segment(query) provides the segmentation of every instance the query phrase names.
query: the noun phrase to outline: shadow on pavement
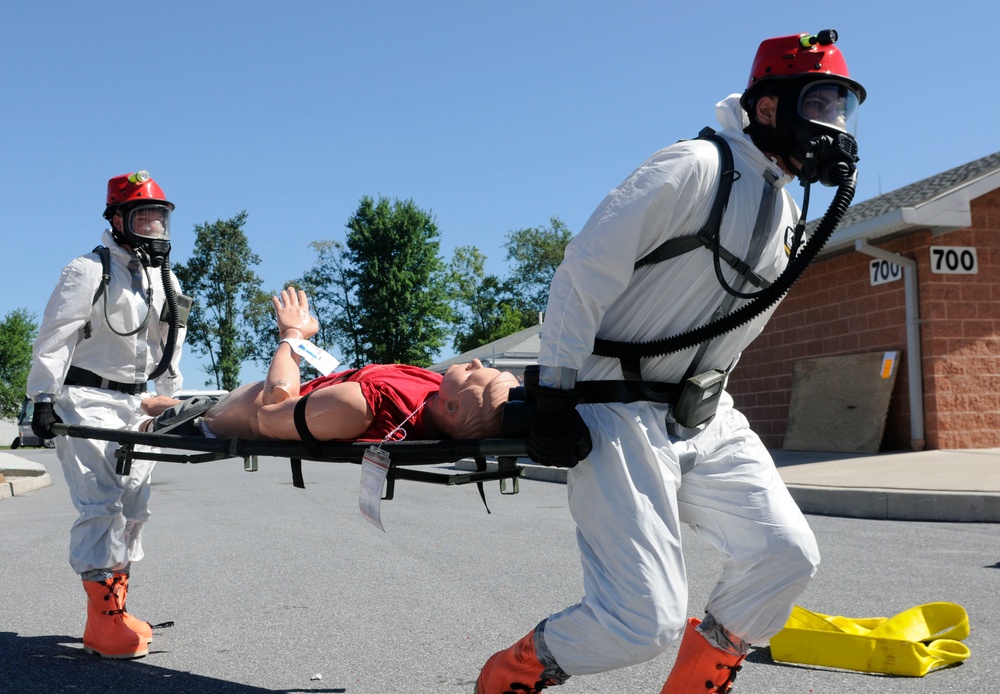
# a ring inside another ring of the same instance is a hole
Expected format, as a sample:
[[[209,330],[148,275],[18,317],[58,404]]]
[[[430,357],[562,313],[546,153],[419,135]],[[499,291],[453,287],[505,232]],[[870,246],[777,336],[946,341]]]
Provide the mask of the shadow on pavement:
[[[793,668],[805,670],[814,670],[820,672],[839,672],[848,673],[853,676],[857,676],[886,679],[890,680],[894,679],[915,680],[920,678],[911,678],[877,672],[863,672],[859,671],[825,667],[799,663],[775,661],[772,657],[770,646],[752,647],[746,659],[750,663],[765,664],[785,668]],[[939,667],[929,674],[962,667],[965,663],[959,662],[943,667]]]
[[[132,691],[171,694],[195,692],[210,692],[216,694],[295,694],[302,692],[336,694],[345,694],[348,690],[343,688],[275,690],[166,669],[151,664],[143,658],[131,660],[109,660],[86,654],[78,637],[52,635],[24,637],[12,632],[0,631],[0,692],[35,693]]]

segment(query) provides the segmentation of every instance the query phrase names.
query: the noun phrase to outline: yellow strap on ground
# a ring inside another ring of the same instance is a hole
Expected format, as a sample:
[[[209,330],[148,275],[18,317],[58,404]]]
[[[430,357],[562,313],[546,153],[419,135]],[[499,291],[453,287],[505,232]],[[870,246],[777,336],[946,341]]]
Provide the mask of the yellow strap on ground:
[[[775,661],[797,663],[903,676],[923,676],[932,670],[963,661],[969,657],[971,651],[960,641],[969,635],[968,615],[963,607],[953,603],[937,602],[917,606],[889,618],[850,618],[818,614],[795,605],[784,629],[770,639],[771,655]]]

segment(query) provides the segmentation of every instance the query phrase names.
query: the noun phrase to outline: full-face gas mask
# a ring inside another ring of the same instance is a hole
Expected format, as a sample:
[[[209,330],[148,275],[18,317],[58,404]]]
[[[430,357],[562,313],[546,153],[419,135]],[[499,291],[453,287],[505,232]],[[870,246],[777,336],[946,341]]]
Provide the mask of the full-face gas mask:
[[[169,228],[172,205],[139,203],[123,209],[123,231],[127,245],[132,247],[150,267],[159,267],[170,254],[170,233]]]
[[[838,186],[855,174],[858,146],[855,138],[857,107],[866,97],[865,88],[850,78],[844,57],[835,46],[837,32],[826,30],[814,35],[803,34],[765,40],[760,46],[753,65],[749,82],[741,101],[752,122],[747,131],[761,149],[782,157],[785,164],[804,184],[818,182],[828,186]],[[778,99],[776,126],[764,126],[756,122],[753,109],[761,96],[774,96]]]
[[[778,98],[778,110],[775,143],[785,162],[803,182],[819,182],[827,186],[836,186],[844,182],[854,173],[858,159],[858,146],[855,137],[859,95],[851,86],[841,81],[831,80],[792,80],[785,83]]]

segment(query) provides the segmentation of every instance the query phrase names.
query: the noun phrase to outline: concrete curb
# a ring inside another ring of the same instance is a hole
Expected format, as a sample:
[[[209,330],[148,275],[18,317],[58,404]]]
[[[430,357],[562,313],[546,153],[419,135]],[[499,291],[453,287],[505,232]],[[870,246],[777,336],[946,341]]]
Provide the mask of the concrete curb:
[[[787,484],[788,489],[803,513],[878,520],[953,522],[1000,522],[1000,495],[983,492],[962,492],[878,489],[874,488],[840,488],[794,484]]]
[[[43,465],[25,459],[15,455],[0,452],[0,500],[17,496],[22,496],[48,486],[52,484],[51,478]]]
[[[15,496],[22,496],[48,486],[51,486],[51,478],[48,474],[28,476],[12,477],[5,473],[4,483],[0,483],[0,500]]]

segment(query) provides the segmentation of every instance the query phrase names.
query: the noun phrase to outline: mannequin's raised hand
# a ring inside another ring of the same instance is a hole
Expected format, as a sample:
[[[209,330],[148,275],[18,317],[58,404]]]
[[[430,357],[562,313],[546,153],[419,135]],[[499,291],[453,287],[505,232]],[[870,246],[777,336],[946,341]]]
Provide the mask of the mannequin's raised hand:
[[[283,290],[279,296],[271,297],[275,309],[280,338],[290,337],[308,340],[318,332],[319,328],[317,319],[309,313],[308,299],[304,291],[290,287]],[[289,330],[297,331],[299,335],[294,334],[286,335]]]

